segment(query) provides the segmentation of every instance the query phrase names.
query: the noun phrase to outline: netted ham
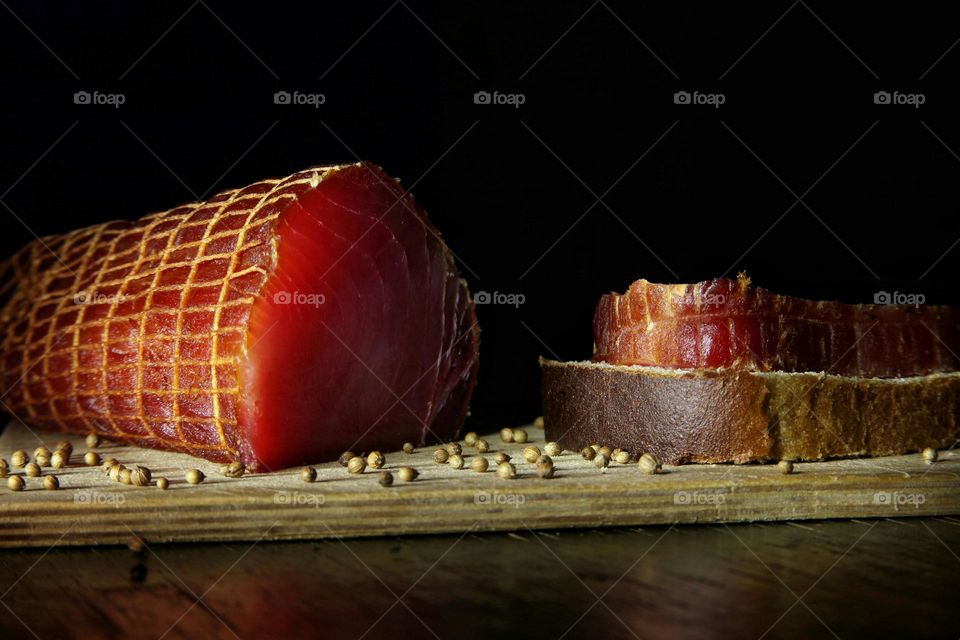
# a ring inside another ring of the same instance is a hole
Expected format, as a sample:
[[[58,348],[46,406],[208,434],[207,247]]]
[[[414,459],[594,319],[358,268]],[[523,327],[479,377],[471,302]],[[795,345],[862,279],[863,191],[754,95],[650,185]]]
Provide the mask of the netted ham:
[[[426,216],[399,184],[374,165],[362,163],[309,169],[285,178],[267,180],[132,222],[112,222],[31,243],[3,265],[0,295],[0,381],[5,409],[28,424],[102,436],[139,445],[185,452],[216,461],[239,460],[255,471],[333,459],[346,449],[365,450],[452,439],[464,420],[477,373],[479,333],[472,300],[449,251]]]
[[[825,372],[839,375],[890,378],[960,370],[960,311],[951,307],[896,304],[850,304],[807,300],[779,295],[751,286],[749,279],[742,275],[737,280],[715,279],[693,284],[669,285],[651,283],[643,279],[633,283],[625,294],[612,293],[602,296],[594,317],[594,360],[623,365],[647,365],[682,369],[731,368],[755,371]]]

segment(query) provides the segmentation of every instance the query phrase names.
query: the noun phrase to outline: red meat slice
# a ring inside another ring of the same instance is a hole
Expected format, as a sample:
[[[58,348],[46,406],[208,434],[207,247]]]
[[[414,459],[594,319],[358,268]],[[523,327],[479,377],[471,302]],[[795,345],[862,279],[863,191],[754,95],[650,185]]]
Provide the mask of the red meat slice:
[[[613,293],[601,297],[594,318],[594,360],[624,365],[645,365],[687,369],[727,367],[759,371],[823,371],[839,375],[871,377],[901,377],[959,370],[960,364],[960,311],[951,307],[892,304],[850,304],[807,300],[775,294],[752,286],[743,274],[737,280],[715,279],[694,284],[666,285],[637,280],[624,295]]]

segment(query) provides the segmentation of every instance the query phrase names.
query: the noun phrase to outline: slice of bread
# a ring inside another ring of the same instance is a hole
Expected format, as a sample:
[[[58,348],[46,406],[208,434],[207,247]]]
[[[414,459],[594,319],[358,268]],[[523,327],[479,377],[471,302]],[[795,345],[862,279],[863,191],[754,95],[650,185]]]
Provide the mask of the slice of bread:
[[[637,454],[650,451],[667,464],[765,461],[770,460],[819,460],[836,457],[896,455],[931,447],[944,448],[955,446],[960,435],[960,372],[890,379],[837,376],[824,373],[753,372],[727,369],[682,370],[588,362],[559,362],[541,358],[543,412],[547,438],[575,451],[592,443],[622,448]]]

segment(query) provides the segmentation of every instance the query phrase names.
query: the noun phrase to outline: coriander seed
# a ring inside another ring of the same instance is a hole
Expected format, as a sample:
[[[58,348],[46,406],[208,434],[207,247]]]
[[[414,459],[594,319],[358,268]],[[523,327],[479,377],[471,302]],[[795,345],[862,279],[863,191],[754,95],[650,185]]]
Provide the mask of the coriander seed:
[[[609,458],[605,454],[601,453],[597,453],[593,460],[596,467],[602,470],[604,470],[608,467],[609,463]]]
[[[478,443],[479,437],[476,432],[468,432],[464,437],[464,442],[468,447],[473,447]]]
[[[792,474],[794,470],[794,466],[792,461],[788,460],[780,460],[777,465],[780,473],[787,475],[788,474]]]
[[[87,451],[84,456],[84,461],[87,466],[97,466],[101,464],[101,459],[98,453],[94,451]]]
[[[500,430],[500,437],[503,442],[508,443],[513,442],[514,438],[514,431],[510,428],[506,427]]]
[[[405,482],[412,482],[418,477],[419,473],[416,469],[409,467],[401,467],[398,471],[399,478]]]
[[[85,443],[88,449],[94,449],[100,446],[100,437],[95,433],[91,433],[86,436]]]
[[[409,442],[405,442],[407,443],[404,443],[402,448],[403,452],[407,454],[411,454],[413,453],[415,449],[413,444]]]
[[[348,461],[347,468],[350,474],[362,474],[365,470],[367,464],[363,457],[355,456]]]
[[[455,455],[462,455],[462,446],[458,443],[454,442],[446,445],[447,452],[452,456]]]
[[[392,486],[394,480],[393,475],[390,471],[382,471],[379,475],[378,481],[380,485],[384,487],[388,487]]]
[[[134,472],[130,469],[126,468],[119,472],[118,476],[120,483],[129,485],[133,483],[132,477]]]
[[[51,457],[48,453],[47,455],[43,455],[37,456],[35,458],[36,463],[42,467],[50,466],[51,461]]]
[[[539,448],[535,446],[527,446],[523,451],[523,456],[526,461],[530,463],[534,463],[541,456],[541,452]]]
[[[40,466],[33,462],[29,462],[25,467],[25,475],[29,477],[40,477],[42,472]]]
[[[121,481],[120,473],[125,469],[124,465],[117,463],[112,466],[109,473],[110,480],[117,482]]]
[[[631,458],[629,452],[621,450],[614,454],[613,460],[619,464],[628,464]]]
[[[540,430],[544,429],[545,425],[544,416],[538,416],[533,422],[534,428]]]
[[[45,457],[49,458],[51,454],[50,450],[44,446],[40,446],[35,449],[34,454],[34,459],[41,457]]]
[[[922,450],[922,457],[924,461],[928,464],[932,464],[937,461],[938,457],[938,452],[936,448],[928,447]]]
[[[25,482],[21,476],[16,475],[8,477],[7,484],[8,488],[12,491],[22,491],[25,486]]]
[[[516,477],[516,470],[514,465],[508,462],[505,462],[498,464],[496,471],[497,476],[503,479],[512,479]]]
[[[302,481],[307,483],[311,483],[315,481],[317,476],[317,473],[315,468],[311,466],[305,466],[301,468],[300,477]]]
[[[612,455],[612,448],[605,446],[601,446],[596,450],[597,454],[602,454],[610,459]]]
[[[157,488],[161,490],[166,490],[169,485],[167,478],[162,477],[157,479],[155,483]]]
[[[131,472],[131,481],[134,486],[147,486],[151,483],[152,477],[152,473],[150,469],[142,466],[137,465]]]
[[[474,471],[480,473],[486,472],[488,468],[488,463],[487,458],[480,456],[473,458],[470,463],[470,468]]]
[[[442,464],[446,463],[449,457],[449,454],[446,449],[439,448],[435,450],[433,457],[434,461],[438,464]]]
[[[547,442],[544,447],[544,452],[551,456],[557,456],[561,455],[562,451],[560,445],[556,442]]]
[[[517,443],[526,443],[528,440],[528,433],[523,429],[515,429],[513,433],[513,441]]]
[[[101,469],[105,474],[109,474],[112,467],[119,464],[118,460],[115,458],[109,458],[104,460],[101,465]]]
[[[7,461],[4,459],[0,458],[0,477],[6,477],[9,472],[9,467]]]
[[[73,450],[73,445],[68,441],[64,440],[58,442],[55,448],[55,452],[63,452],[66,459],[68,460],[72,454]]]
[[[489,452],[490,446],[487,440],[483,439],[478,439],[476,443],[476,450],[480,453],[484,453]]]
[[[60,485],[57,476],[53,475],[47,475],[43,477],[43,483],[44,489],[49,490],[55,490],[59,489]]]
[[[662,466],[658,458],[653,453],[643,453],[638,461],[638,467],[643,473],[652,474],[660,473]]]
[[[346,451],[340,455],[338,461],[340,465],[346,467],[352,458],[356,457],[356,454],[350,451]]]
[[[455,469],[462,469],[464,465],[464,460],[462,456],[458,454],[455,454],[448,457],[448,465]]]
[[[221,467],[221,474],[229,478],[241,478],[245,473],[246,469],[244,463],[235,460],[230,462],[230,463]]]
[[[507,453],[503,452],[499,452],[495,454],[494,459],[496,464],[500,464],[506,462],[510,462],[511,458]]]
[[[61,469],[68,465],[67,464],[69,457],[67,450],[63,449],[59,449],[51,455],[51,466],[56,469]]]
[[[14,468],[22,468],[29,462],[29,457],[26,452],[22,450],[18,450],[13,453],[11,457],[11,462]]]
[[[204,481],[205,477],[204,473],[198,469],[190,469],[185,473],[185,478],[188,483],[192,485],[196,485],[201,483]]]
[[[584,447],[581,451],[581,456],[586,460],[592,460],[596,457],[596,452],[593,448],[588,446],[589,447]]]
[[[551,457],[547,455],[541,455],[536,461],[537,472],[540,477],[546,479],[554,478],[554,465]]]
[[[385,457],[381,452],[377,451],[372,451],[367,457],[367,464],[370,468],[374,469],[378,469],[382,468],[385,463]]]

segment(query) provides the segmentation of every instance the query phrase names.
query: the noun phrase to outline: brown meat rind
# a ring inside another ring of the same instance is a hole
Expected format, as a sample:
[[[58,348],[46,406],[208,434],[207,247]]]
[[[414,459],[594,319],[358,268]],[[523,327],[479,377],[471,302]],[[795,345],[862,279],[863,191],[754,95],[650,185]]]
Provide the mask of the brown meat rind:
[[[587,362],[558,362],[541,358],[543,412],[547,439],[556,441],[565,449],[577,450],[594,442],[635,452],[652,452],[667,464],[765,461],[770,460],[817,460],[836,457],[896,455],[931,447],[950,447],[960,438],[959,418],[960,373],[935,374],[898,379],[858,378],[815,373],[751,372],[722,369],[689,371]]]

